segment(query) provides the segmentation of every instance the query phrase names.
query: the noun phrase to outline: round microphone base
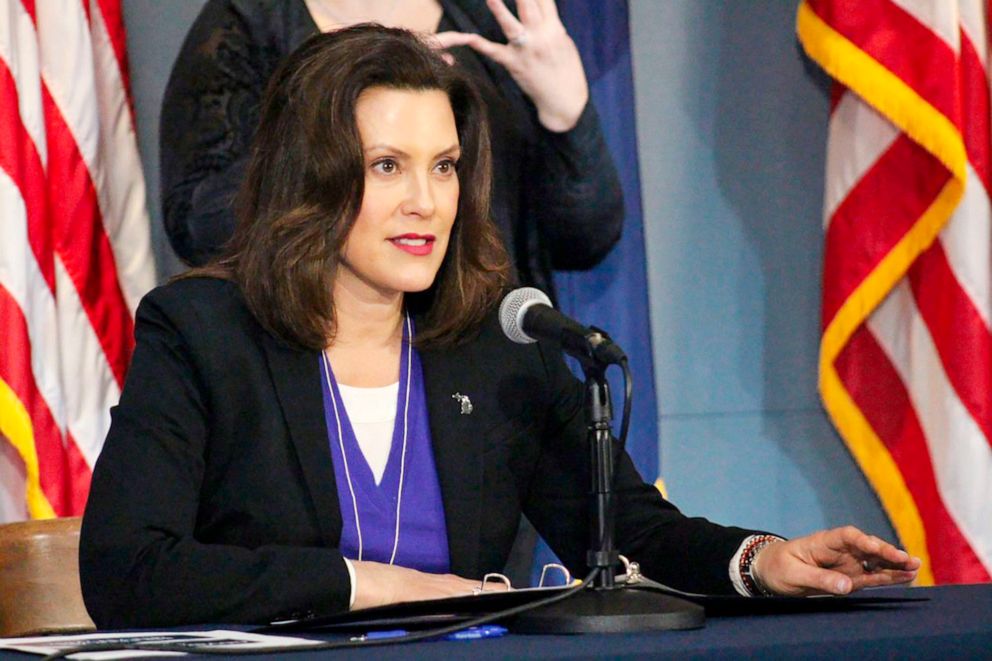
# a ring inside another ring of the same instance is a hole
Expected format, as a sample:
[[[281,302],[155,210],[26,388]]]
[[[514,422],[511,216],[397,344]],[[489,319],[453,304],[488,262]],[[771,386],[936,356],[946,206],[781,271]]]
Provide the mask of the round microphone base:
[[[512,633],[537,634],[618,633],[629,632],[695,629],[705,626],[705,615],[703,607],[685,600],[646,589],[639,589],[635,587],[619,587],[610,589],[589,588],[563,601],[525,613],[510,622],[509,626]]]

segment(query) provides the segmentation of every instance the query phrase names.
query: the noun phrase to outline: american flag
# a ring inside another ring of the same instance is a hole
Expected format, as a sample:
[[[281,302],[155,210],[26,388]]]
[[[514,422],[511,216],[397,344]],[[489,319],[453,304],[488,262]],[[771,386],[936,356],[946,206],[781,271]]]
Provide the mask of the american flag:
[[[117,402],[133,345],[133,314],[138,300],[155,282],[144,186],[129,95],[121,0],[0,0],[0,520],[75,515],[83,511],[93,465],[109,425],[109,408]]]
[[[873,486],[907,550],[925,560],[918,583],[988,582],[992,573],[992,269],[992,151],[989,80],[988,7],[985,0],[804,0],[799,7],[796,30],[806,53],[829,73],[836,83],[830,114],[825,196],[825,244],[820,379],[822,400],[838,431]]]

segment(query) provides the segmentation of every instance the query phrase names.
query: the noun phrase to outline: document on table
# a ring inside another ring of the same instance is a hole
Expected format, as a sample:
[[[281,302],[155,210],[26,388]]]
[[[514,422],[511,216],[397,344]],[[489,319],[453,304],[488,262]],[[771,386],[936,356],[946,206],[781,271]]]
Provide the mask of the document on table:
[[[111,644],[129,647],[169,645],[176,646],[224,648],[234,650],[264,650],[289,646],[307,647],[321,642],[300,638],[257,634],[227,630],[206,631],[175,631],[112,633],[48,636],[0,639],[0,648],[42,655],[52,654],[68,649]],[[185,655],[177,651],[144,651],[133,649],[121,650],[86,652],[82,650],[68,658],[100,660],[166,655]]]

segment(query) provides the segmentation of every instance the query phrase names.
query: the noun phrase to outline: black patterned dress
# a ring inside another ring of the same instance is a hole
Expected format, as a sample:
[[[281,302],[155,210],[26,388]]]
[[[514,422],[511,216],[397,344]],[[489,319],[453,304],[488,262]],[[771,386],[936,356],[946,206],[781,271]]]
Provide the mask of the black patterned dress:
[[[209,0],[187,35],[168,82],[162,109],[160,134],[162,208],[166,230],[175,252],[189,264],[199,265],[216,255],[233,232],[235,220],[231,202],[242,180],[266,82],[284,56],[317,30],[303,0]],[[539,123],[533,106],[503,68],[462,47],[453,51],[460,64],[472,72],[489,109],[493,150],[493,216],[510,254],[518,283],[538,287],[553,295],[552,270],[587,269],[601,261],[620,237],[623,214],[622,190],[591,102],[573,129],[563,133],[548,132]],[[438,30],[477,32],[496,42],[503,38],[483,0],[442,0],[443,14]]]

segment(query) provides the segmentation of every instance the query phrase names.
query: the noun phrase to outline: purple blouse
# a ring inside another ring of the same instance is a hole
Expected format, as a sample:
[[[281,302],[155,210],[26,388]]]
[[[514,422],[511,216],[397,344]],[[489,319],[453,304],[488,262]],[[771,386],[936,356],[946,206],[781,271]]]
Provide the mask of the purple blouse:
[[[422,371],[418,353],[410,347],[408,325],[404,324],[403,345],[396,415],[390,452],[381,482],[377,485],[350,423],[329,361],[321,355],[322,388],[325,418],[343,524],[339,551],[347,558],[390,563],[432,573],[448,573],[449,555],[443,504],[433,454]]]

